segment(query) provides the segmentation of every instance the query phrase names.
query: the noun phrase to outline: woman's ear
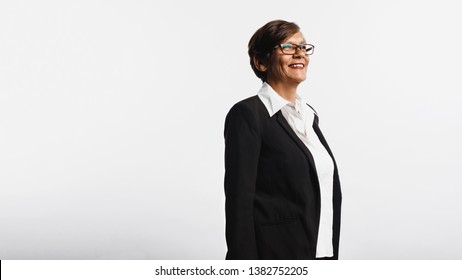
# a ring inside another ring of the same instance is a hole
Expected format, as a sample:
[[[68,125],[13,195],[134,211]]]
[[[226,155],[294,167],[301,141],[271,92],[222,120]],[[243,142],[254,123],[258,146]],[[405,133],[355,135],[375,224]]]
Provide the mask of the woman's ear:
[[[265,72],[267,70],[267,66],[264,65],[260,63],[260,61],[258,60],[256,56],[254,56],[253,59],[254,64],[257,69],[261,72]]]

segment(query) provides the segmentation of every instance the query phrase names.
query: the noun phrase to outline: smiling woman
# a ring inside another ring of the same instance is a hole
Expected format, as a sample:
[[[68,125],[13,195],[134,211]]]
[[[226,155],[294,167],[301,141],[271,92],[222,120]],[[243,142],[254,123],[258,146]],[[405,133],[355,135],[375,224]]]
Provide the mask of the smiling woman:
[[[296,89],[298,85],[306,79],[307,67],[309,63],[309,56],[297,53],[300,51],[302,53],[306,53],[305,40],[300,32],[298,32],[286,39],[285,43],[276,46],[275,51],[281,55],[272,55],[269,65],[258,64],[258,60],[254,59],[261,71],[266,71],[268,82],[272,87],[273,89],[282,94],[289,94],[282,97],[291,99],[289,101],[294,102],[295,94],[292,94],[292,91],[286,92],[283,88],[291,87],[292,89]],[[303,46],[305,47],[299,47],[299,45]]]
[[[251,67],[263,83],[258,94],[239,102],[232,107],[225,120],[225,174],[227,259],[338,259],[340,224],[341,192],[337,167],[331,151],[319,128],[317,113],[297,93],[297,86],[306,79],[308,65],[315,46],[307,43],[298,26],[294,23],[281,20],[275,20],[268,23],[256,31],[250,40],[248,47]]]

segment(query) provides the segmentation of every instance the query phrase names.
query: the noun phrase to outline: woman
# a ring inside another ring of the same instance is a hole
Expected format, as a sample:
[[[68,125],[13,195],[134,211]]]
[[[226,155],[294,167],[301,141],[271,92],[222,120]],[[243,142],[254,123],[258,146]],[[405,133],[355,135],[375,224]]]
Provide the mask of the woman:
[[[249,41],[248,52],[252,69],[263,83],[258,95],[251,97],[239,102],[232,107],[225,120],[225,174],[227,259],[338,259],[340,223],[341,193],[336,163],[328,146],[318,126],[318,118],[316,112],[297,95],[297,86],[305,80],[308,64],[315,46],[307,44],[297,24],[276,19],[259,28]]]

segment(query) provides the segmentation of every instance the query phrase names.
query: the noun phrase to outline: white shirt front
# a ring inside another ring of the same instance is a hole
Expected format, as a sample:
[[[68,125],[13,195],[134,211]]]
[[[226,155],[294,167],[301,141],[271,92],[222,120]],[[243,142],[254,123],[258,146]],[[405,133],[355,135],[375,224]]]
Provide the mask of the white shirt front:
[[[327,151],[320,141],[313,128],[314,114],[313,110],[307,105],[299,95],[296,96],[295,104],[288,101],[283,98],[273,90],[269,84],[263,83],[258,95],[265,106],[270,116],[271,117],[280,110],[287,121],[296,134],[303,142],[310,152],[314,159],[319,182],[321,198],[321,210],[316,255],[317,258],[333,256],[333,246],[332,242],[333,232],[333,183],[334,165],[332,159]]]

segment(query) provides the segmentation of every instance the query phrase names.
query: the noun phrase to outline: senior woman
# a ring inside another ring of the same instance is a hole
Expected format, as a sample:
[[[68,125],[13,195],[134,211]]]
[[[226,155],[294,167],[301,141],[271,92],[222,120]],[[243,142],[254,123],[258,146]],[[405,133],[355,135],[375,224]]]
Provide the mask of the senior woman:
[[[306,79],[307,68],[315,47],[307,43],[298,26],[294,23],[281,20],[276,20],[267,23],[255,32],[248,44],[248,52],[251,66],[256,75],[263,82],[259,94],[238,102],[232,107],[225,120],[225,154],[226,238],[228,249],[226,259],[338,259],[339,236],[340,231],[341,192],[337,167],[331,151],[318,126],[318,117],[316,111],[297,94],[298,85]]]

